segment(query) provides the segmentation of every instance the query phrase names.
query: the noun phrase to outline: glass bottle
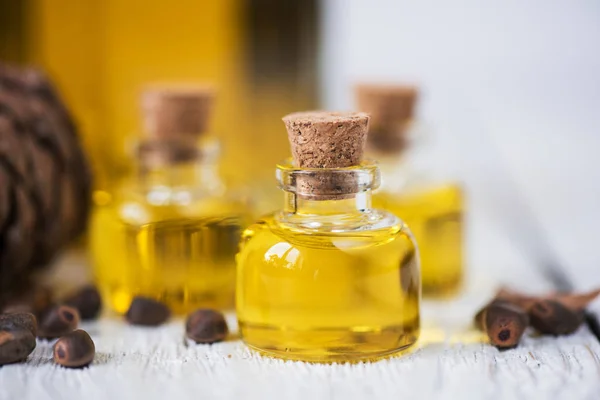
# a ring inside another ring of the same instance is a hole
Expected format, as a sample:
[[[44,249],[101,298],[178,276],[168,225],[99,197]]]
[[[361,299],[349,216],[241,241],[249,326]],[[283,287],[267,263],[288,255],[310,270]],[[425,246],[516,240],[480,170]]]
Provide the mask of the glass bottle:
[[[174,312],[183,313],[198,307],[228,308],[233,305],[235,285],[235,258],[242,229],[247,223],[248,203],[244,196],[227,187],[218,172],[217,164],[219,153],[218,142],[204,136],[204,121],[207,117],[206,102],[209,95],[204,89],[169,89],[157,90],[145,94],[145,98],[151,97],[156,104],[146,108],[146,135],[137,148],[137,173],[125,180],[111,193],[103,192],[92,218],[91,247],[97,281],[111,307],[119,313],[126,312],[134,295],[149,296],[165,302]]]
[[[409,86],[381,85],[358,85],[356,91],[359,109],[370,113],[372,118],[366,153],[379,161],[382,177],[382,185],[374,195],[373,204],[401,216],[414,234],[419,245],[422,273],[423,295],[433,297],[446,297],[457,293],[463,280],[463,223],[464,201],[461,186],[445,174],[444,169],[436,166],[435,149],[432,142],[423,137],[423,129],[414,121],[413,112],[418,90]]]
[[[247,345],[266,354],[287,359],[320,362],[371,360],[397,352],[413,344],[419,335],[420,276],[418,256],[412,234],[399,218],[389,212],[371,208],[371,194],[379,185],[379,169],[375,163],[366,161],[350,167],[318,168],[295,167],[291,160],[277,166],[278,185],[285,195],[284,209],[260,219],[244,231],[238,256],[237,298],[237,312],[240,334]]]

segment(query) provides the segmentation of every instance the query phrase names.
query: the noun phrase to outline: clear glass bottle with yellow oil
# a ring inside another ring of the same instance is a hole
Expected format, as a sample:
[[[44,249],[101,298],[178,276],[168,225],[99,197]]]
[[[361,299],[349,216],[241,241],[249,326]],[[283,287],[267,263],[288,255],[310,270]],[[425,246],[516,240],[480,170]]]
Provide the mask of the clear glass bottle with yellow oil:
[[[217,142],[205,137],[206,125],[212,102],[212,91],[206,88],[186,87],[163,87],[146,91],[142,97],[146,132],[137,149],[138,173],[126,179],[113,190],[95,193],[96,207],[93,215],[90,242],[97,281],[110,306],[120,314],[126,311],[134,295],[142,295],[155,298],[168,304],[174,312],[182,313],[198,307],[228,308],[233,306],[235,285],[235,258],[242,229],[248,221],[248,203],[244,195],[229,189],[219,175],[217,165],[219,150]]]
[[[418,93],[415,87],[396,85],[364,85],[357,86],[355,91],[359,110],[371,113],[371,123],[367,149],[369,156],[377,159],[380,165],[382,177],[382,185],[373,198],[374,205],[400,215],[410,228],[419,244],[422,272],[423,295],[430,297],[447,297],[457,293],[463,280],[463,224],[464,200],[461,186],[438,169],[434,168],[430,143],[422,139],[423,131],[413,118]]]
[[[314,362],[328,362],[372,360],[398,352],[415,343],[419,334],[420,275],[418,254],[412,234],[401,220],[391,213],[371,208],[371,193],[379,186],[379,171],[376,164],[362,160],[368,118],[366,114],[312,112],[292,114],[284,118],[292,145],[293,159],[277,166],[277,180],[285,195],[284,208],[259,220],[244,231],[238,256],[237,297],[237,314],[240,333],[245,343],[265,354],[281,358]]]

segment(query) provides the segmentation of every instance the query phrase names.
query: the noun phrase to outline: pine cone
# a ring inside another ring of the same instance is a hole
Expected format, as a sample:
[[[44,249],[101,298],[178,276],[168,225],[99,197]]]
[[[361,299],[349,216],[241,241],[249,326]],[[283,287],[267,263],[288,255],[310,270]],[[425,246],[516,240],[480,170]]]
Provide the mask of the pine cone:
[[[0,193],[0,303],[8,298],[22,282],[26,282],[33,269],[47,265],[63,247],[84,231],[91,202],[91,176],[90,169],[77,136],[76,128],[68,112],[49,82],[42,73],[33,69],[20,70],[14,67],[0,64],[0,184],[2,189]]]

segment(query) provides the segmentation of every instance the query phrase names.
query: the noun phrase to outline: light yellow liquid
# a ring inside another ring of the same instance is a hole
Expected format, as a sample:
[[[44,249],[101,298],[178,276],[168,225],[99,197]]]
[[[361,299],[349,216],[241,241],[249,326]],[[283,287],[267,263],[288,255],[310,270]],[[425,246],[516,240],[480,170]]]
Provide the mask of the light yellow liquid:
[[[243,223],[239,204],[236,211],[234,206],[226,203],[209,205],[201,204],[187,207],[165,206],[161,207],[135,202],[118,202],[98,207],[93,216],[91,235],[91,246],[97,281],[109,305],[117,312],[125,313],[134,295],[144,295],[163,301],[176,313],[185,313],[199,307],[225,309],[233,306],[235,285],[235,259]],[[145,213],[150,222],[138,223],[131,220],[140,213]],[[204,208],[208,212],[202,213],[196,211]]]
[[[424,295],[445,297],[455,294],[460,288],[463,277],[463,197],[460,188],[454,185],[444,185],[404,194],[391,193],[382,190],[373,194],[373,203],[375,207],[385,209],[400,217],[409,227],[413,233],[418,244],[421,262],[422,283]]]
[[[283,227],[271,216],[245,229],[238,261],[237,312],[241,336],[248,345],[266,354],[287,359],[322,362],[370,360],[395,353],[413,344],[419,335],[419,305],[420,289],[418,259],[410,234],[399,224],[381,230],[343,233],[312,233]]]

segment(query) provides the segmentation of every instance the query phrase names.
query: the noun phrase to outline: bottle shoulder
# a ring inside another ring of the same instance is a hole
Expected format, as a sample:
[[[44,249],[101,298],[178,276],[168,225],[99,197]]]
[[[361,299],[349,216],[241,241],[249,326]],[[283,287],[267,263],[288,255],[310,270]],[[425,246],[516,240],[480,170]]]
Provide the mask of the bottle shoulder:
[[[268,233],[286,239],[318,237],[361,238],[366,239],[386,236],[391,237],[401,234],[407,234],[412,236],[409,229],[402,220],[392,213],[384,210],[370,210],[369,216],[358,222],[354,220],[350,223],[331,224],[333,223],[321,224],[316,220],[299,217],[295,220],[287,218],[283,211],[278,211],[264,216],[248,226],[246,230],[250,235]]]
[[[275,248],[299,249],[306,248],[338,250],[343,250],[344,252],[363,251],[380,246],[416,250],[416,245],[413,236],[407,226],[403,224],[401,220],[391,214],[395,223],[384,226],[370,226],[363,229],[338,230],[334,231],[313,229],[282,223],[277,217],[277,213],[273,213],[260,219],[246,228],[242,234],[241,247],[241,253],[256,252],[265,254]]]
[[[464,200],[464,191],[461,184],[454,182],[443,182],[431,183],[424,182],[420,184],[409,185],[397,187],[393,185],[382,185],[377,191],[373,193],[373,202],[378,207],[389,209],[389,204],[400,203],[416,203],[424,205],[434,203],[443,203],[449,205],[461,206]]]
[[[209,193],[200,193],[183,187],[177,188],[155,185],[151,187],[141,185],[124,183],[113,190],[110,196],[110,201],[104,201],[104,204],[98,204],[96,208],[102,208],[107,215],[111,214],[125,223],[138,225],[169,220],[182,219],[196,220],[203,219],[213,219],[217,218],[224,219],[237,218],[246,223],[251,215],[251,206],[245,196],[234,196],[226,192],[221,194]]]

